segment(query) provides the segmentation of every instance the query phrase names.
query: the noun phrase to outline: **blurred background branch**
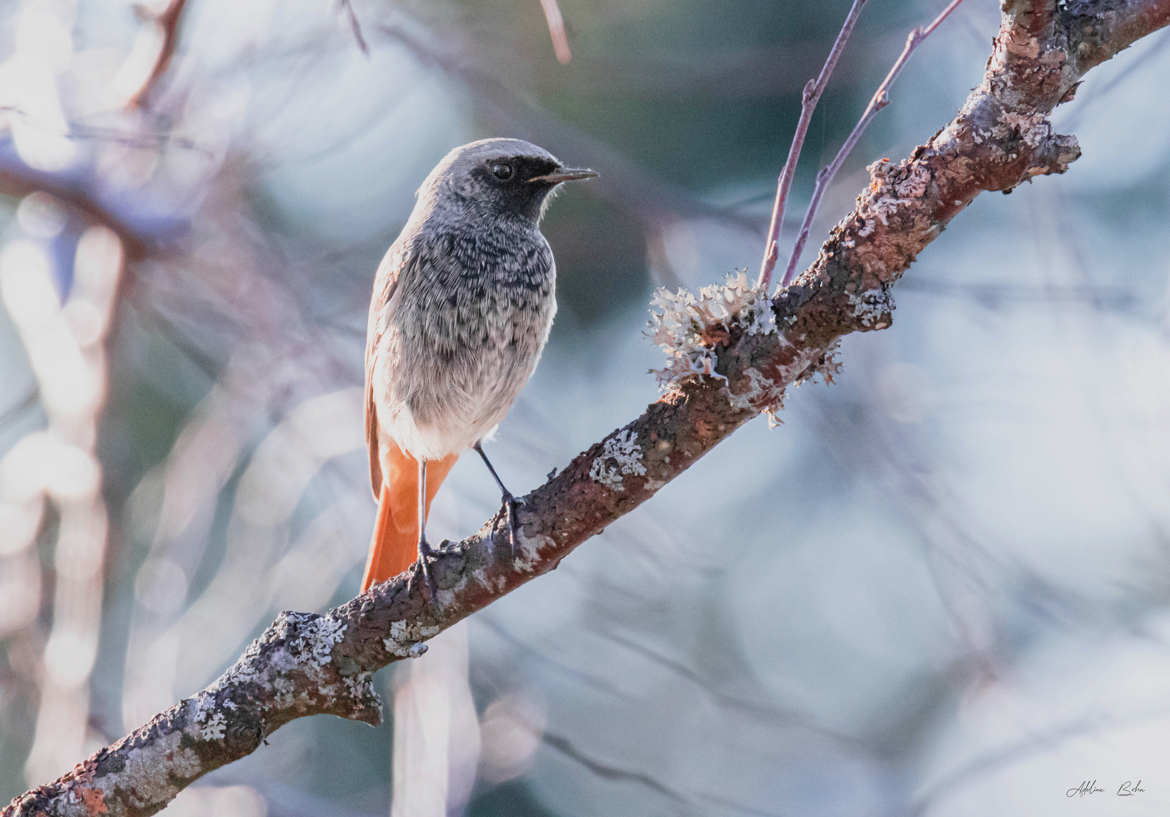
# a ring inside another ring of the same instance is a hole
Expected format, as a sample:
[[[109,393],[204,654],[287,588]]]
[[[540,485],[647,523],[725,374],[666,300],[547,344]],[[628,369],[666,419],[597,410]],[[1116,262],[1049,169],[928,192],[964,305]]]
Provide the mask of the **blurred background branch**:
[[[0,801],[48,778],[212,680],[283,608],[324,609],[351,596],[372,514],[364,486],[357,382],[371,270],[406,215],[419,173],[454,143],[504,133],[546,143],[565,159],[605,169],[600,201],[570,195],[546,224],[560,264],[560,317],[542,367],[495,443],[505,480],[528,485],[646,404],[650,386],[629,373],[661,363],[638,335],[652,285],[708,283],[714,271],[751,264],[801,87],[821,62],[847,5],[743,4],[734,15],[712,1],[560,4],[572,26],[573,62],[561,67],[532,1],[381,3],[189,2],[166,36],[161,2],[137,17],[130,4],[31,0],[0,7],[1,221],[0,418]],[[440,771],[452,814],[773,813],[777,802],[806,814],[960,813],[965,806],[1043,814],[1091,765],[1097,777],[1130,774],[1163,743],[1168,531],[1165,497],[1170,398],[1160,373],[1170,366],[1163,234],[1169,215],[1165,108],[1154,103],[1169,65],[1163,36],[1094,71],[1054,126],[1073,120],[1086,154],[1074,173],[970,209],[903,284],[898,328],[844,348],[853,367],[833,390],[789,394],[783,438],[753,423],[551,575],[501,600],[470,622],[472,707],[432,699],[425,713],[475,749]],[[280,740],[181,793],[168,814],[384,814],[390,733],[312,718],[283,731]],[[995,12],[966,5],[900,81],[900,93],[825,195],[820,231],[849,208],[871,156],[906,154],[976,81]],[[800,205],[910,26],[939,8],[912,2],[863,19],[809,128],[806,165],[792,185]],[[473,528],[496,503],[489,489],[457,468],[432,517],[439,535]],[[1128,2],[1078,51],[1080,71],[1105,58],[1102,40],[1160,20],[1166,4]],[[745,559],[726,558],[728,520],[733,520]],[[360,19],[370,55],[356,47],[352,19]]]
[[[139,62],[147,64],[149,68],[140,86],[128,98],[127,107],[141,107],[171,63],[179,37],[179,27],[187,0],[170,0],[161,11],[154,12],[147,6],[136,7],[142,26],[137,39],[124,68]]]
[[[367,43],[359,20],[350,0],[338,0],[337,8],[344,14],[350,25],[355,42],[363,54],[369,55],[369,48]]]
[[[567,64],[571,61],[572,55],[567,36],[565,23],[558,4],[556,0],[539,0],[548,26],[549,34],[557,60],[562,64]]]

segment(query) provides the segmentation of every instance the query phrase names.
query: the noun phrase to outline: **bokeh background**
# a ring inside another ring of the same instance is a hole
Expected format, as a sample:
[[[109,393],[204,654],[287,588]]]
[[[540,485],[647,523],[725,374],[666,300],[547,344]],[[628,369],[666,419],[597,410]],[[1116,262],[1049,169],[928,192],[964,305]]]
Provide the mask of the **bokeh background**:
[[[369,287],[380,256],[405,221],[418,181],[451,146],[492,134],[526,137],[603,176],[561,195],[544,224],[558,258],[560,313],[542,364],[489,449],[506,482],[519,494],[653,400],[659,354],[642,335],[654,286],[699,286],[758,263],[768,210],[806,79],[817,71],[848,5],[847,1],[561,0],[573,59],[558,63],[538,0],[187,1],[175,21],[170,59],[165,26],[127,2],[6,0],[0,17],[0,803],[44,781],[215,678],[280,609],[322,610],[355,594],[372,518],[361,422],[361,371]],[[398,813],[490,815],[806,815],[1165,814],[1170,804],[1170,384],[1167,239],[1170,226],[1170,105],[1164,104],[1170,40],[1158,35],[1093,72],[1055,124],[1079,135],[1085,153],[1068,174],[976,200],[899,283],[894,328],[846,340],[837,384],[796,389],[775,431],[758,419],[560,566],[436,641],[431,657],[379,676],[391,718],[380,730],[325,717],[293,722],[253,755],[184,791],[167,814],[382,815],[407,779],[443,802]],[[849,208],[870,160],[902,157],[946,122],[980,76],[999,17],[995,2],[969,0],[915,55],[884,110],[827,196],[806,254]],[[942,8],[935,0],[872,0],[812,125],[784,235],[788,247],[817,168],[831,157],[912,28]],[[465,457],[437,501],[431,525],[439,537],[467,535],[496,509],[499,496],[480,464]],[[1069,803],[1065,792],[1090,778],[1106,792]],[[1122,801],[1117,786],[1141,777],[1144,793]]]

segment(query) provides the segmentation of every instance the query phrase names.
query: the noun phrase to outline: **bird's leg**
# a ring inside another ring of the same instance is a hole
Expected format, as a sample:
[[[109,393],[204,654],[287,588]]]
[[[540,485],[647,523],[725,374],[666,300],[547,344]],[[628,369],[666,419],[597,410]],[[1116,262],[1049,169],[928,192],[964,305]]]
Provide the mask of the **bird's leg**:
[[[432,601],[436,596],[436,589],[429,569],[428,560],[433,554],[433,550],[427,541],[425,531],[427,514],[426,499],[426,469],[427,461],[421,457],[418,461],[418,514],[419,532],[417,546],[418,560],[427,591]]]
[[[505,486],[483,450],[480,442],[476,442],[473,449],[480,455],[502,493],[502,502],[505,508],[506,518],[509,530],[510,556],[514,559],[517,551],[518,533],[516,514],[517,501],[513,495]]]

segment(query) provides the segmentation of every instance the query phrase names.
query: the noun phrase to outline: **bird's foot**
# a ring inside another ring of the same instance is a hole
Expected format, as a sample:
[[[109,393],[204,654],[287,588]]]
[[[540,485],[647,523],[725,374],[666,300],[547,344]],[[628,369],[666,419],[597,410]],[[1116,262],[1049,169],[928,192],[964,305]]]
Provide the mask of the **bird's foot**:
[[[517,506],[523,503],[505,490],[502,496],[502,501],[505,511],[505,517],[509,535],[509,556],[511,561],[515,561],[518,552],[519,542],[519,532],[517,516]]]
[[[423,590],[425,599],[433,604],[437,597],[436,587],[429,566],[429,560],[436,555],[435,549],[431,547],[424,535],[418,540],[418,559],[419,571],[424,581]]]

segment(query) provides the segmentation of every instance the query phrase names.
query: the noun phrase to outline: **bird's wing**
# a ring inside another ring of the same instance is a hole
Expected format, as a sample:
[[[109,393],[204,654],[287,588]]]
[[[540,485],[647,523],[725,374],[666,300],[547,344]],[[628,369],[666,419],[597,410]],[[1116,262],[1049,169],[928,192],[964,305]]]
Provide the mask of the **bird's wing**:
[[[377,413],[374,401],[373,378],[377,356],[388,318],[387,305],[392,297],[401,276],[401,268],[407,262],[397,240],[389,249],[380,264],[375,278],[368,319],[367,342],[365,358],[365,426],[369,458],[371,485],[375,500],[379,499],[382,484]]]
[[[371,485],[374,497],[377,502],[380,494],[382,479],[380,460],[380,454],[378,448],[378,430],[376,412],[373,403],[373,395],[371,382],[371,375],[367,372],[366,383],[365,424],[368,448]],[[367,351],[367,362],[371,356]]]

